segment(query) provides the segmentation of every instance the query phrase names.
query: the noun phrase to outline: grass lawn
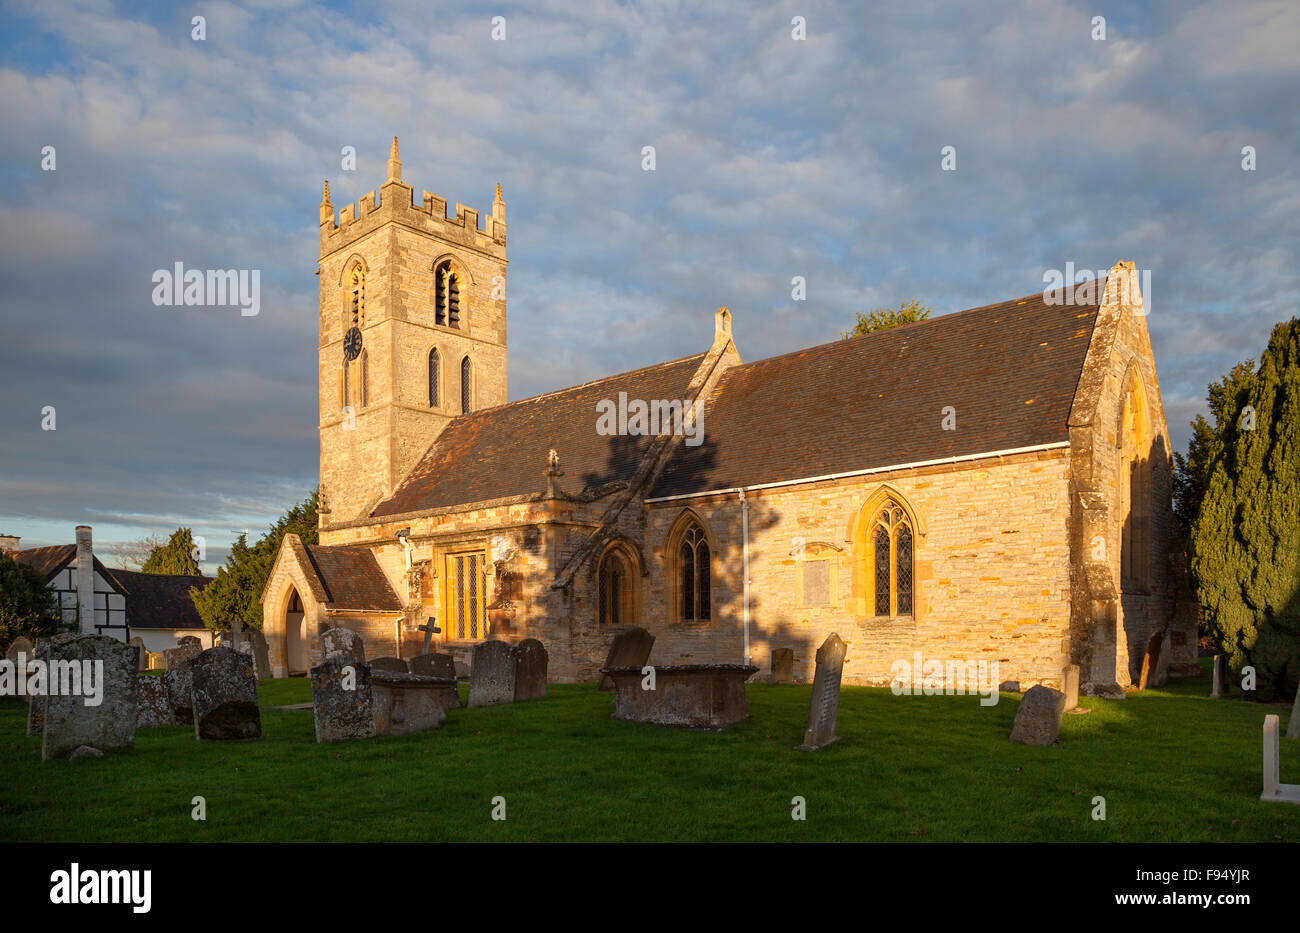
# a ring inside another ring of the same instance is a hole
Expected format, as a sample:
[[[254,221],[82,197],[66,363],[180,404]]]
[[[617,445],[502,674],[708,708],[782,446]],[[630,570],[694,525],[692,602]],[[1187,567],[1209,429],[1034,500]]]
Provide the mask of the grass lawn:
[[[451,840],[1230,841],[1289,841],[1300,838],[1300,807],[1258,802],[1261,785],[1261,726],[1265,713],[1280,712],[1284,731],[1289,710],[1232,699],[1210,701],[1206,676],[1115,701],[1081,697],[1093,713],[1065,716],[1060,743],[1048,749],[1012,745],[1008,739],[1019,696],[1006,694],[995,707],[981,707],[976,697],[896,697],[886,688],[843,687],[836,744],[815,753],[795,752],[806,722],[810,686],[749,685],[750,719],[715,735],[610,721],[612,698],[589,685],[550,685],[547,699],[504,707],[453,710],[441,731],[331,745],[315,744],[311,711],[282,712],[270,708],[311,699],[305,678],[262,683],[264,739],[258,742],[199,744],[185,727],[138,730],[134,750],[76,762],[40,762],[39,741],[25,736],[25,706],[18,700],[0,700],[0,841],[442,841]],[[1300,784],[1300,742],[1282,739],[1282,780]],[[1094,822],[1090,815],[1096,794],[1106,797],[1107,820]],[[807,820],[791,820],[791,797],[806,798]],[[206,798],[206,822],[190,819],[194,796]],[[506,821],[491,819],[493,797],[506,797]]]

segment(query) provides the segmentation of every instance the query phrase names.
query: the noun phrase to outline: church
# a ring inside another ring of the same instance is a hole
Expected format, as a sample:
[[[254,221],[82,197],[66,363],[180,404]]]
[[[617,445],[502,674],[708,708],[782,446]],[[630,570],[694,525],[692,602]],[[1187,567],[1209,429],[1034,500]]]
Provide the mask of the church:
[[[847,641],[846,683],[888,684],[895,661],[997,662],[1000,679],[1060,687],[1066,665],[1079,664],[1084,692],[1115,696],[1137,684],[1145,662],[1158,679],[1195,672],[1197,628],[1171,505],[1172,454],[1135,266],[1121,261],[1094,283],[1000,302],[748,363],[742,358],[744,320],[718,309],[712,343],[697,354],[519,401],[507,401],[506,211],[500,187],[487,215],[425,192],[419,204],[404,180],[394,138],[383,186],[335,213],[326,183],[320,210],[318,362],[321,507],[318,546],[286,535],[262,595],[264,630],[275,676],[302,675],[321,659],[319,632],[340,625],[362,634],[369,657],[443,651],[467,665],[476,642],[538,638],[548,648],[552,681],[594,681],[616,633],[640,625],[656,637],[651,664],[753,663],[766,672],[774,649],[793,649],[795,679],[811,680],[817,648],[831,631]],[[629,409],[678,405],[655,431],[610,430],[609,406]]]

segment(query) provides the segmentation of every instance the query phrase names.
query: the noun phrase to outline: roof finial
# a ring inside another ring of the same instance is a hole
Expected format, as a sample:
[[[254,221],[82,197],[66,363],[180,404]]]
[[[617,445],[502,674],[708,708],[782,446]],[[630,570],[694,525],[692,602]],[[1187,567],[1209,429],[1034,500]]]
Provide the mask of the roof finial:
[[[496,185],[495,196],[495,200],[503,200],[501,183],[500,185],[499,181]]]
[[[387,168],[387,181],[392,182],[397,181],[401,181],[401,165],[398,152],[398,141],[396,136],[393,136]]]
[[[492,214],[494,221],[503,223],[505,218],[505,206],[502,194],[502,188],[499,182],[496,185],[495,198],[493,204]]]
[[[324,184],[322,202],[323,205],[331,205],[328,179],[324,179]]]
[[[329,223],[332,227],[334,218],[330,197],[328,180],[324,180],[323,194],[319,212],[320,222],[322,225]]]

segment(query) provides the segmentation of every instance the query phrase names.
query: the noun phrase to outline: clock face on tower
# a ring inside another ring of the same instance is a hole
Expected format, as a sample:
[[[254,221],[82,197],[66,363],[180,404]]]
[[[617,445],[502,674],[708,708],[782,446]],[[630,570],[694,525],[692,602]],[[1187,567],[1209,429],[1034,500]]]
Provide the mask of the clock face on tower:
[[[358,327],[353,326],[346,333],[343,344],[345,357],[348,361],[355,360],[360,354],[362,347],[362,335]]]

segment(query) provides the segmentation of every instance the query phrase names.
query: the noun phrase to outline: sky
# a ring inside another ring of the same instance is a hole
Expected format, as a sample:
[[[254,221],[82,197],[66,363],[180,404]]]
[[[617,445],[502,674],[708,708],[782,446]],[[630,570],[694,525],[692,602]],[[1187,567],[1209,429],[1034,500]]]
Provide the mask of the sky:
[[[241,530],[256,536],[317,484],[316,351],[318,204],[327,177],[336,209],[383,184],[390,139],[399,136],[404,181],[487,214],[500,182],[508,221],[509,394],[513,400],[707,349],[717,307],[730,306],[739,353],[749,361],[837,339],[859,311],[917,299],[942,314],[1042,291],[1048,270],[1103,270],[1124,259],[1149,272],[1148,322],[1174,448],[1183,450],[1209,383],[1264,348],[1273,325],[1298,313],[1300,5],[1294,2],[1121,3],[671,3],[317,4],[289,1],[125,4],[104,1],[5,4],[0,75],[0,533],[22,535],[24,546],[71,542],[75,524],[92,524],[99,556],[112,566],[112,544],[187,526],[204,539],[211,572]],[[185,268],[260,270],[260,312],[153,304],[154,271]],[[793,277],[806,281],[806,300],[792,300]],[[355,171],[342,168],[344,147],[356,150]],[[655,171],[644,170],[644,147],[654,146]]]

